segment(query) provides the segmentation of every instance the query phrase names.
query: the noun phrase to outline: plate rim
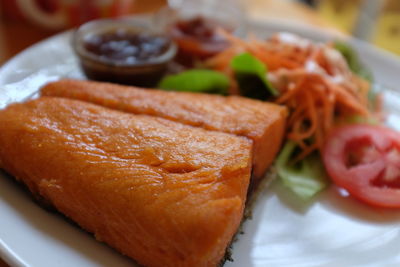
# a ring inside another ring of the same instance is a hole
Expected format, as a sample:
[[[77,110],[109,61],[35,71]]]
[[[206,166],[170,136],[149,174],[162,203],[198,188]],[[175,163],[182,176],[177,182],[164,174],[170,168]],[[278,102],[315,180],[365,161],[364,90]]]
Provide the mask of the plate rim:
[[[16,253],[11,249],[10,249],[0,236],[0,259],[7,263],[8,265],[13,266],[21,267],[30,266],[20,258],[17,253]]]

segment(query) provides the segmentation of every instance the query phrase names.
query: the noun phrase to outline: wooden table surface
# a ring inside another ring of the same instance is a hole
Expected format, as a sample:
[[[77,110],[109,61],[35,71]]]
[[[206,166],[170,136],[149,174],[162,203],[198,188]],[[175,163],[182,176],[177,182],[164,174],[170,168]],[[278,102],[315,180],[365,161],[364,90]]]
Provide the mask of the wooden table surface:
[[[335,31],[335,29],[321,18],[312,9],[297,3],[288,1],[260,0],[246,0],[246,6],[249,16],[254,19],[260,20],[264,20],[272,18],[276,18],[304,23]],[[22,50],[37,42],[56,33],[54,32],[50,32],[31,26],[17,22],[5,21],[0,19],[0,66]],[[151,12],[156,10],[165,3],[165,0],[137,0],[137,12],[142,13]],[[0,267],[8,267],[8,265],[0,259]]]

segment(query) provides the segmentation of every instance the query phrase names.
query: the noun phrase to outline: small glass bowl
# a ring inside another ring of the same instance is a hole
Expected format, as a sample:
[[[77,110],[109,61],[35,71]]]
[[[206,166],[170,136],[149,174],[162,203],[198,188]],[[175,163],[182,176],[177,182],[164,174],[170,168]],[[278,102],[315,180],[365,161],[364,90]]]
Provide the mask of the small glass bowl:
[[[247,29],[247,21],[246,12],[240,0],[168,0],[169,6],[160,10],[153,18],[153,25],[158,29],[167,33],[178,46],[178,54],[174,60],[185,67],[191,67],[201,65],[204,60],[215,55],[229,47],[230,43],[225,37],[219,34],[216,30],[220,28],[238,37],[246,37]]]
[[[167,70],[168,63],[175,57],[177,50],[175,43],[167,36],[157,33],[143,23],[139,23],[128,19],[103,19],[101,20],[95,20],[84,24],[75,31],[73,38],[73,47],[80,60],[81,67],[86,76],[90,79],[138,86],[147,87],[155,87]],[[121,29],[133,34],[144,34],[148,36],[161,37],[168,39],[168,48],[161,54],[143,61],[135,61],[131,62],[127,61],[116,60],[99,55],[87,50],[85,46],[85,41],[94,36],[112,32],[120,31]]]
[[[239,37],[246,37],[247,33],[248,22],[247,11],[243,2],[243,0],[168,0],[168,7],[161,9],[156,15],[154,19],[154,23],[159,29],[164,30],[168,28],[178,20],[187,20],[198,17],[203,17],[219,23],[224,26],[232,30],[232,33]]]

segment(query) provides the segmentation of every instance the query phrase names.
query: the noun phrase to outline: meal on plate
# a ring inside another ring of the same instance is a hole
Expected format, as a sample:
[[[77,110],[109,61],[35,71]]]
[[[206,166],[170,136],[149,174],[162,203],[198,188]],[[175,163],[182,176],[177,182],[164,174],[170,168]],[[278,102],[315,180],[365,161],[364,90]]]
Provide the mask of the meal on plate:
[[[308,201],[329,185],[330,180],[352,196],[370,205],[389,208],[400,208],[400,134],[381,125],[384,120],[379,95],[374,88],[371,74],[362,64],[349,46],[341,42],[319,43],[288,33],[278,33],[266,40],[251,36],[246,39],[235,37],[232,30],[218,27],[202,18],[180,21],[168,31],[171,36],[139,35],[126,29],[116,32],[116,23],[104,33],[95,30],[101,38],[89,33],[90,40],[96,39],[96,54],[105,43],[107,54],[131,65],[111,63],[100,56],[76,50],[84,67],[90,66],[113,75],[120,71],[124,72],[124,80],[110,79],[132,84],[142,73],[155,84],[153,89],[104,82],[66,79],[48,83],[41,88],[39,98],[12,104],[0,111],[0,166],[28,187],[37,199],[52,206],[106,243],[145,266],[217,266],[229,258],[226,253],[243,220],[245,207],[270,168],[299,199]],[[157,48],[156,59],[143,55],[147,41]],[[120,58],[120,48],[132,59]],[[133,71],[135,79],[125,79],[128,72]],[[148,74],[156,69],[157,78]],[[142,52],[133,49],[138,43]],[[168,50],[168,57],[161,55]],[[142,55],[146,62],[139,61]]]

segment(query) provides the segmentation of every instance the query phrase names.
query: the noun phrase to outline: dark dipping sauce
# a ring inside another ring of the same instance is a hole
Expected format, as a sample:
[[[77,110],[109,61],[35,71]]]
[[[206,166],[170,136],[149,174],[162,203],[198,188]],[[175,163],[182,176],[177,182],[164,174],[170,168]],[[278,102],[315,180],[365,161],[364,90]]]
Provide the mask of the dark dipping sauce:
[[[98,56],[103,59],[120,64],[128,64],[145,63],[149,62],[165,53],[168,49],[170,45],[170,40],[164,37],[158,36],[154,36],[142,33],[134,33],[124,30],[117,30],[113,32],[107,32],[100,35],[93,35],[86,39],[84,43],[84,46],[87,51]]]
[[[89,79],[146,87],[155,87],[166,72],[168,64],[174,57],[176,53],[176,46],[168,36],[154,34],[144,31],[140,31],[123,26],[118,26],[114,28],[102,31],[97,31],[86,33],[76,33],[75,41],[75,49],[81,60],[81,65],[84,72]]]
[[[178,21],[171,27],[170,32],[172,39],[178,44],[178,50],[177,61],[187,66],[190,66],[194,64],[198,61],[206,59],[215,55],[227,48],[229,46],[229,42],[216,32],[219,27],[229,32],[233,31],[226,26],[213,20],[199,16],[191,19]]]

